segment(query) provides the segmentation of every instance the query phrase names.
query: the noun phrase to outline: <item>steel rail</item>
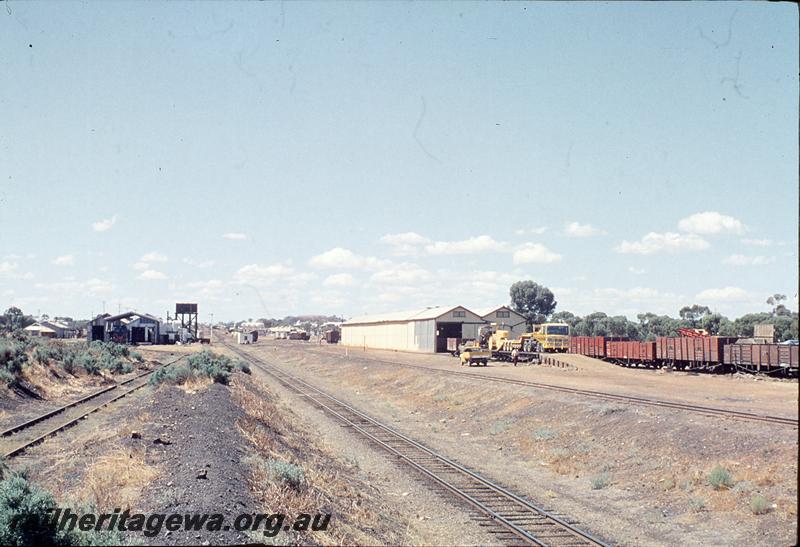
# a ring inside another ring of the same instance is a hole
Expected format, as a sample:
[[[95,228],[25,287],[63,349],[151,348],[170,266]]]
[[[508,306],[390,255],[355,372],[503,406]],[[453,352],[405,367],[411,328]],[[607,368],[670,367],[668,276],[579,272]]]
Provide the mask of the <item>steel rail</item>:
[[[583,531],[557,516],[513,493],[413,439],[380,422],[356,408],[310,384],[268,363],[264,359],[227,344],[225,345],[238,355],[248,360],[261,370],[275,378],[285,387],[309,400],[328,413],[334,416],[432,481],[488,517],[491,523],[501,527],[501,533],[513,535],[517,541],[540,546],[553,544],[530,529],[546,527],[551,539],[568,540],[571,546],[578,539],[580,545],[606,545],[602,541]],[[553,533],[568,536],[552,538]],[[456,484],[459,480],[467,483],[460,486]]]
[[[359,356],[358,358],[391,365],[419,369],[447,375],[458,375],[501,383],[510,384],[581,395],[638,405],[677,409],[709,415],[731,417],[740,419],[798,427],[798,419],[781,416],[759,414],[743,411],[656,399],[611,393],[530,381],[457,370],[448,370],[401,362],[381,359],[371,357]]]
[[[186,355],[177,358],[164,365],[142,373],[106,388],[100,390],[80,399],[9,428],[2,433],[3,437],[18,433],[47,420],[71,408],[75,408],[111,391],[141,379],[163,368],[168,367],[186,357]],[[70,427],[89,415],[132,393],[147,385],[146,380],[120,393],[76,416],[32,438],[22,442],[14,448],[2,454],[5,459],[12,458],[23,452],[28,448],[41,442],[48,437]]]

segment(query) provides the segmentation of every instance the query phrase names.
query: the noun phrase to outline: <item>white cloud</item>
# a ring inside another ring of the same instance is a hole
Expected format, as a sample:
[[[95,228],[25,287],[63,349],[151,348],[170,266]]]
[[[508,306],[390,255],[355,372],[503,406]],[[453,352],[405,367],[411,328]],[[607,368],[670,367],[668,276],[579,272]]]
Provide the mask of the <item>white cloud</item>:
[[[227,232],[229,233],[224,233],[222,237],[229,240],[246,240],[248,236],[244,233],[236,232]]]
[[[284,264],[277,264],[265,265],[251,264],[242,267],[234,273],[234,280],[241,283],[263,284],[269,284],[279,279],[288,277],[294,275],[295,272],[293,268]]]
[[[136,262],[138,263],[134,263],[133,268],[136,270],[145,270],[149,268],[149,264],[144,262]]]
[[[633,266],[629,266],[628,269],[629,272],[635,275],[642,275],[646,273],[646,270],[643,268],[638,268]]]
[[[513,255],[513,264],[552,263],[560,261],[562,257],[561,255],[552,251],[543,245],[538,243],[527,243],[515,251]]]
[[[372,269],[384,267],[389,265],[389,261],[376,258],[377,257],[367,257],[361,256],[345,248],[337,247],[312,257],[308,262],[309,265],[316,268],[339,269]]]
[[[748,292],[741,288],[729,286],[722,288],[712,288],[706,289],[698,293],[695,298],[699,301],[712,302],[730,302],[747,301],[752,297]]]
[[[581,224],[578,222],[573,221],[566,224],[564,230],[564,234],[571,237],[588,237],[601,234],[603,232],[589,224]]]
[[[506,250],[508,246],[507,243],[497,241],[487,235],[482,235],[458,241],[436,241],[426,245],[424,250],[430,255],[439,255],[473,254],[478,253],[502,251]]]
[[[34,284],[36,288],[48,291],[58,292],[60,297],[67,299],[71,297],[80,297],[87,296],[92,297],[106,295],[112,293],[114,289],[114,285],[107,281],[95,278],[92,278],[85,282],[79,282],[74,280],[70,280],[53,282],[43,282]]]
[[[167,275],[157,270],[149,269],[145,269],[138,277],[138,279],[145,280],[160,280],[167,279]]]
[[[738,219],[712,211],[697,213],[680,220],[678,224],[679,229],[683,231],[698,234],[709,235],[726,233],[741,234],[746,231],[746,226]]]
[[[381,270],[376,272],[371,276],[370,281],[377,284],[386,285],[411,285],[425,282],[431,279],[431,273],[415,264],[404,263],[391,268]]]
[[[200,268],[205,268],[212,267],[216,264],[214,260],[202,260],[198,261],[187,257],[182,259],[182,262],[193,267]]]
[[[428,238],[421,235],[415,232],[403,232],[405,233],[393,234],[387,234],[380,238],[382,242],[392,245],[421,245],[431,242]]]
[[[323,285],[329,287],[348,287],[353,285],[355,281],[352,275],[348,273],[340,273],[338,274],[334,274],[329,276],[323,281]]]
[[[740,240],[742,244],[748,245],[765,247],[776,246],[780,246],[785,245],[785,242],[781,242],[770,239],[757,239],[745,238]]]
[[[165,262],[168,260],[167,256],[157,252],[151,252],[144,255],[140,258],[140,262]]]
[[[392,254],[398,256],[407,256],[417,254],[421,246],[430,243],[430,239],[415,232],[405,232],[396,234],[387,234],[380,238],[382,242],[392,246]]]
[[[110,219],[103,219],[99,221],[92,223],[92,227],[94,231],[99,232],[104,232],[110,230],[115,224],[117,220],[117,215],[113,215]]]
[[[722,262],[726,264],[738,266],[761,265],[769,264],[775,262],[775,257],[760,256],[751,256],[739,254],[733,254],[723,259]]]
[[[660,233],[650,232],[644,236],[641,240],[632,242],[624,241],[614,249],[621,253],[649,255],[661,252],[670,253],[675,253],[685,251],[698,251],[703,250],[709,247],[709,243],[705,240],[698,236],[693,234],[681,234],[672,232]]]
[[[223,292],[226,288],[226,283],[220,280],[212,279],[211,280],[197,281],[186,283],[185,287],[191,290],[189,298],[194,298],[198,296],[208,299],[212,299],[216,301],[221,300],[217,296]]]
[[[0,277],[4,277],[14,279],[29,279],[33,278],[33,274],[29,272],[23,273],[19,271],[19,264],[14,261],[2,261],[0,264]]]
[[[66,255],[59,256],[52,260],[52,264],[59,266],[71,266],[75,264],[75,260],[74,255],[68,254]]]
[[[537,227],[529,229],[517,229],[514,231],[515,235],[521,236],[528,235],[540,235],[546,232],[548,228],[545,226]]]

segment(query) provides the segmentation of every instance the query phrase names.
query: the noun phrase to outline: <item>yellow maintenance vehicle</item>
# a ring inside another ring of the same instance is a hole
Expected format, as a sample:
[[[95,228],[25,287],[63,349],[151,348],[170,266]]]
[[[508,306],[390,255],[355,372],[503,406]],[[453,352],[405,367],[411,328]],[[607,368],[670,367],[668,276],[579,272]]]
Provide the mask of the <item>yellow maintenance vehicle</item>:
[[[534,324],[532,336],[541,345],[543,352],[567,352],[569,349],[570,335],[570,328],[568,324],[564,323],[544,323],[535,325]]]
[[[501,329],[497,329],[497,324],[494,323],[481,329],[481,339],[483,342],[483,346],[487,347],[494,359],[507,361],[512,359],[511,355],[512,351],[516,349],[520,360],[525,361],[538,361],[541,350],[541,346],[534,336],[534,333],[522,333],[519,338],[513,339],[509,338],[510,331]]]
[[[492,357],[492,353],[489,349],[480,346],[480,344],[476,341],[469,341],[461,346],[459,353],[460,361],[462,366],[467,365],[472,366],[473,364],[485,366],[487,365],[488,361]]]

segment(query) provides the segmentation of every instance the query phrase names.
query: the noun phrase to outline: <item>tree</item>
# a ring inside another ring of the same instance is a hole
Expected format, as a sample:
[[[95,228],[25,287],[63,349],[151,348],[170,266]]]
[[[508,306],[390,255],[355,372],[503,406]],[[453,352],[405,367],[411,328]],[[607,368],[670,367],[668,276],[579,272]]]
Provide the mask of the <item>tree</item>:
[[[787,299],[786,295],[777,293],[776,293],[767,298],[766,303],[773,307],[772,315],[778,315],[778,308],[781,308],[781,312],[786,309],[784,305],[780,304],[780,302]]]
[[[701,306],[694,304],[695,305],[682,307],[679,312],[679,316],[683,319],[689,321],[690,325],[692,328],[696,327],[697,320],[706,315],[711,314],[711,310],[706,306]]]
[[[550,319],[554,322],[560,322],[568,324],[573,331],[576,325],[581,321],[581,318],[568,311],[561,311],[559,312],[553,313]]]
[[[511,307],[516,311],[526,317],[526,319],[529,325],[544,322],[548,316],[552,314],[556,307],[557,303],[551,290],[530,280],[515,282],[510,288]]]
[[[3,331],[10,332],[21,330],[35,322],[32,317],[24,314],[21,309],[12,306],[6,310],[2,317],[0,317],[0,322]]]

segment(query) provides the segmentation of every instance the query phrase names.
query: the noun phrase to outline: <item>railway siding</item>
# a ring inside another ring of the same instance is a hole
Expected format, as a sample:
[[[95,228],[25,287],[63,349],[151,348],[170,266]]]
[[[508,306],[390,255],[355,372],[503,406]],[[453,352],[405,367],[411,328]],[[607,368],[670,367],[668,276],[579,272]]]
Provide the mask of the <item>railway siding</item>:
[[[606,545],[603,541],[577,528],[575,524],[538,506],[474,472],[371,417],[345,402],[241,349],[229,346],[231,350],[278,380],[283,385],[338,419],[396,457],[442,490],[456,497],[473,508],[477,518],[487,525],[494,527],[498,539],[511,544],[552,545]]]

